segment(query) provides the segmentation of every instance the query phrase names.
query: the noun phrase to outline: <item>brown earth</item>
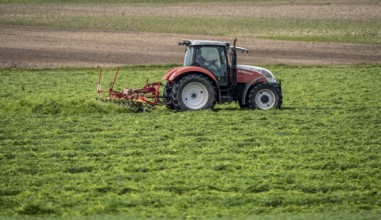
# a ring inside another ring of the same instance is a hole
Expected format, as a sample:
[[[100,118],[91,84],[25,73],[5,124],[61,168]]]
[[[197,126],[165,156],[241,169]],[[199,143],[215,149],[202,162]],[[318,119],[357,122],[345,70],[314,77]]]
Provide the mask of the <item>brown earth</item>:
[[[31,67],[35,68],[56,67],[86,67],[132,65],[141,64],[158,64],[181,63],[184,49],[176,44],[182,39],[201,39],[220,40],[232,42],[232,38],[194,35],[154,33],[112,32],[52,29],[37,27],[0,25],[0,67]],[[158,4],[153,6],[145,4],[128,5],[124,4],[119,5],[107,4],[98,5],[66,4],[0,4],[0,17],[5,22],[9,16],[27,19],[29,15],[38,14],[58,15],[93,15],[105,16],[116,15],[174,17],[221,17],[225,16],[247,18],[287,18],[306,20],[311,19],[315,20],[366,21],[372,22],[381,19],[381,5],[378,1],[366,0],[333,0],[329,4],[323,1],[307,1],[272,3],[221,3],[201,4],[197,3],[181,4]],[[317,43],[268,40],[247,37],[238,39],[238,45],[250,49],[250,54],[239,55],[239,63],[252,65],[275,64],[308,65],[338,65],[372,63],[381,63],[381,45],[338,43]]]
[[[35,27],[11,26],[0,25],[0,67],[31,67],[35,68],[58,67],[98,67],[144,64],[158,64],[181,63],[184,49],[176,43],[182,39],[200,39],[221,40],[230,42],[234,39],[223,37],[153,33],[130,33],[89,31],[57,30]],[[339,65],[371,63],[381,63],[381,46],[377,45],[361,44],[296,42],[268,40],[249,38],[239,38],[238,45],[250,49],[250,53],[239,55],[239,63],[253,65],[276,64],[307,65]]]

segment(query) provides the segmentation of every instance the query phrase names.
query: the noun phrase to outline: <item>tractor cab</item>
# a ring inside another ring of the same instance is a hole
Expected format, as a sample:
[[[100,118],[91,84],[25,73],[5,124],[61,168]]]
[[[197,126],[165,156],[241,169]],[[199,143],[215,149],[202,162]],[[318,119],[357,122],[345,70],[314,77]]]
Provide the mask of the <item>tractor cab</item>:
[[[227,50],[230,48],[228,43],[209,41],[194,41],[191,43],[187,44],[184,60],[183,66],[198,66],[206,69],[213,73],[217,80],[220,86],[226,86],[228,83],[228,76],[230,71],[230,67],[228,59],[228,55]],[[188,41],[184,41],[182,42],[188,43]]]

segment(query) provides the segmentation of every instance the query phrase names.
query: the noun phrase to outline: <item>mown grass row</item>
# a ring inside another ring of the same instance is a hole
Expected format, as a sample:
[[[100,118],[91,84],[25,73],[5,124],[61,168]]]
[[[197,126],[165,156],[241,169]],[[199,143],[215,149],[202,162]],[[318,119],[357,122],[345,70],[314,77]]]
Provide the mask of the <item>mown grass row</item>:
[[[4,69],[0,71],[0,84],[3,89],[0,98],[0,216],[74,217],[99,216],[115,218],[130,216],[138,218],[187,218],[239,217],[256,216],[274,219],[289,217],[293,219],[303,216],[310,218],[321,219],[333,216],[377,218],[381,212],[380,163],[381,159],[380,132],[380,94],[381,66],[326,67],[304,67],[270,66],[276,75],[283,80],[284,110],[264,111],[240,110],[237,104],[215,106],[214,110],[194,112],[174,112],[161,107],[152,112],[137,114],[126,112],[120,107],[96,101],[97,69],[22,70]],[[168,67],[142,68],[122,68],[117,88],[121,88],[129,78],[136,86],[147,78],[159,80]],[[104,84],[113,78],[113,71],[107,69]]]
[[[13,9],[8,11],[6,7],[0,16],[0,24],[13,25],[39,26],[53,28],[117,31],[140,32],[172,33],[181,34],[196,34],[217,36],[256,37],[273,39],[303,41],[324,42],[338,42],[361,43],[380,44],[381,40],[380,36],[381,22],[377,21],[349,21],[327,20],[311,20],[264,18],[237,18],[223,17],[213,18],[191,17],[171,17],[150,15],[132,16],[120,14],[100,15],[87,15],[61,14],[46,12],[37,12]]]

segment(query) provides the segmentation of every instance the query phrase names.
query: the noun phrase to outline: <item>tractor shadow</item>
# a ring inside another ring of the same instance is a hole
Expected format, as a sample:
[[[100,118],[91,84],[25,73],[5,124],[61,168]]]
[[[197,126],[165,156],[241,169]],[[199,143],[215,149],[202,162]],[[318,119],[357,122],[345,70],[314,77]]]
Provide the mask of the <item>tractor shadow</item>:
[[[209,111],[215,112],[226,111],[249,111],[247,112],[254,111],[294,111],[298,109],[298,108],[290,106],[282,107],[280,109],[262,110],[254,110],[247,108],[243,108],[232,106],[233,107],[214,108]]]

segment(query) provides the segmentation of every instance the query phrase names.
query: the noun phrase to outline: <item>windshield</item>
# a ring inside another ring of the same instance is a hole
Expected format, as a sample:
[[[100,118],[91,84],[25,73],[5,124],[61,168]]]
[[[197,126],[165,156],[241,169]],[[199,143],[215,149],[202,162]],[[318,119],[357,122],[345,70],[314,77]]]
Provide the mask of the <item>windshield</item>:
[[[183,66],[190,66],[192,65],[193,55],[193,51],[194,51],[193,47],[187,47],[184,58],[184,61]]]

